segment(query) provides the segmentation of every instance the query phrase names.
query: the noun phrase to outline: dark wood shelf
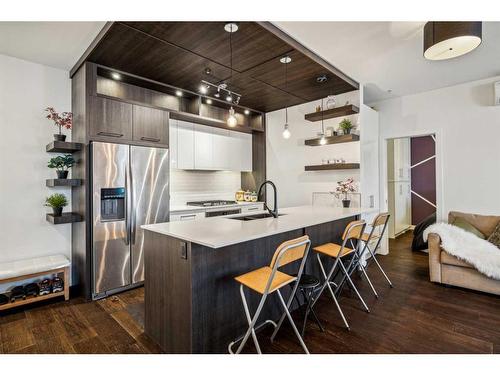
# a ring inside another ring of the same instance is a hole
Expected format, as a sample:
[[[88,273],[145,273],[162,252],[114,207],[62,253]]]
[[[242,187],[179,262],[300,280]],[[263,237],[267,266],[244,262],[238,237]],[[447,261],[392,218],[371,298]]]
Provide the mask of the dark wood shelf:
[[[327,110],[310,113],[306,114],[305,117],[306,120],[313,122],[324,120],[351,115],[359,113],[359,108],[356,106],[351,104],[345,106],[332,108]]]
[[[341,143],[355,142],[360,140],[360,139],[359,135],[353,134],[346,134],[348,135],[344,135],[325,137],[326,141],[326,145],[336,144]],[[312,138],[314,139],[309,139],[305,140],[305,145],[310,146],[322,146],[320,143],[321,138]]]
[[[61,216],[57,216],[57,217],[52,214],[46,214],[46,220],[51,223],[54,224],[64,224],[69,223],[78,222],[82,221],[82,217],[80,214],[71,212],[64,212]]]
[[[314,171],[333,170],[342,170],[357,169],[361,168],[359,163],[339,163],[335,164],[331,163],[333,164],[325,164],[317,165],[305,166],[305,171]]]
[[[56,153],[72,153],[77,152],[82,150],[83,145],[80,143],[68,142],[56,141],[52,141],[52,142],[46,145],[46,150],[47,152]]]
[[[70,187],[75,186],[81,186],[82,182],[82,179],[46,179],[46,186],[49,187],[70,186]]]

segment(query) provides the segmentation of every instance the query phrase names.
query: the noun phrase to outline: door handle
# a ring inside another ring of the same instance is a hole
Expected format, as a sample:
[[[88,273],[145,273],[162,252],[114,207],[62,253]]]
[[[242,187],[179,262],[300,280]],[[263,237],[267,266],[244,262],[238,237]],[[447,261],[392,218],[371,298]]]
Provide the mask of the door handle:
[[[125,226],[126,233],[125,244],[128,245],[130,244],[130,229],[129,224],[130,220],[129,220],[130,210],[130,206],[129,185],[129,179],[127,166],[126,165],[124,169],[125,179]]]
[[[142,137],[140,139],[144,141],[155,142],[160,142],[160,138],[143,137]]]
[[[131,168],[131,164],[132,160],[130,160],[129,163],[129,176],[130,184],[131,188],[130,188],[131,206],[130,224],[131,242],[133,246],[135,244],[136,234],[136,205],[134,201],[134,200],[133,177]]]
[[[99,132],[96,134],[100,135],[112,137],[119,138],[123,136],[124,135],[120,133],[106,132],[101,132],[103,131]]]

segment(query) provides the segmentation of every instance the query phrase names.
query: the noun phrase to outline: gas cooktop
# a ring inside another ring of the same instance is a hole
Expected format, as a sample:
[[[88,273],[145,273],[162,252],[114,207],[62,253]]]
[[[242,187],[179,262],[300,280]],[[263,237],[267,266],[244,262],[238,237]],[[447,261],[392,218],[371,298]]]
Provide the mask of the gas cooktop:
[[[226,200],[209,200],[205,201],[197,201],[187,202],[186,204],[190,206],[194,206],[209,207],[217,206],[232,205],[237,203],[236,201]]]

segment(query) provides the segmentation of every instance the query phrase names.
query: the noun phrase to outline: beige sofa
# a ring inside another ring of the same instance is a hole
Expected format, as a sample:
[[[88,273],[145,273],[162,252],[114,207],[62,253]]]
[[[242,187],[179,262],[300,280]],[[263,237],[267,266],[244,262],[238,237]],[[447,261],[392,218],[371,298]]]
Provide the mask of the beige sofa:
[[[430,233],[428,237],[429,257],[429,264],[430,280],[434,282],[461,287],[494,294],[500,295],[500,281],[492,279],[480,273],[471,265],[443,251],[440,246],[441,239],[436,233]],[[448,221],[450,224],[458,217],[462,217],[488,237],[493,231],[500,220],[500,216],[487,216],[456,212],[449,212]]]

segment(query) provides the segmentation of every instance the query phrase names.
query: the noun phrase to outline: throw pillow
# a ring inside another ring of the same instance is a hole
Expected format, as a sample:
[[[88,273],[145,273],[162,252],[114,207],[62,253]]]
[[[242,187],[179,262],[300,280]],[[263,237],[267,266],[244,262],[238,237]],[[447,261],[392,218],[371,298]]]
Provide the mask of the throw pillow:
[[[458,217],[453,221],[452,225],[456,226],[466,231],[476,235],[478,237],[482,239],[486,239],[486,236],[480,231],[475,227],[463,218],[459,217]]]
[[[492,233],[488,238],[488,241],[496,246],[500,248],[500,222],[499,222],[496,227],[494,231]]]

